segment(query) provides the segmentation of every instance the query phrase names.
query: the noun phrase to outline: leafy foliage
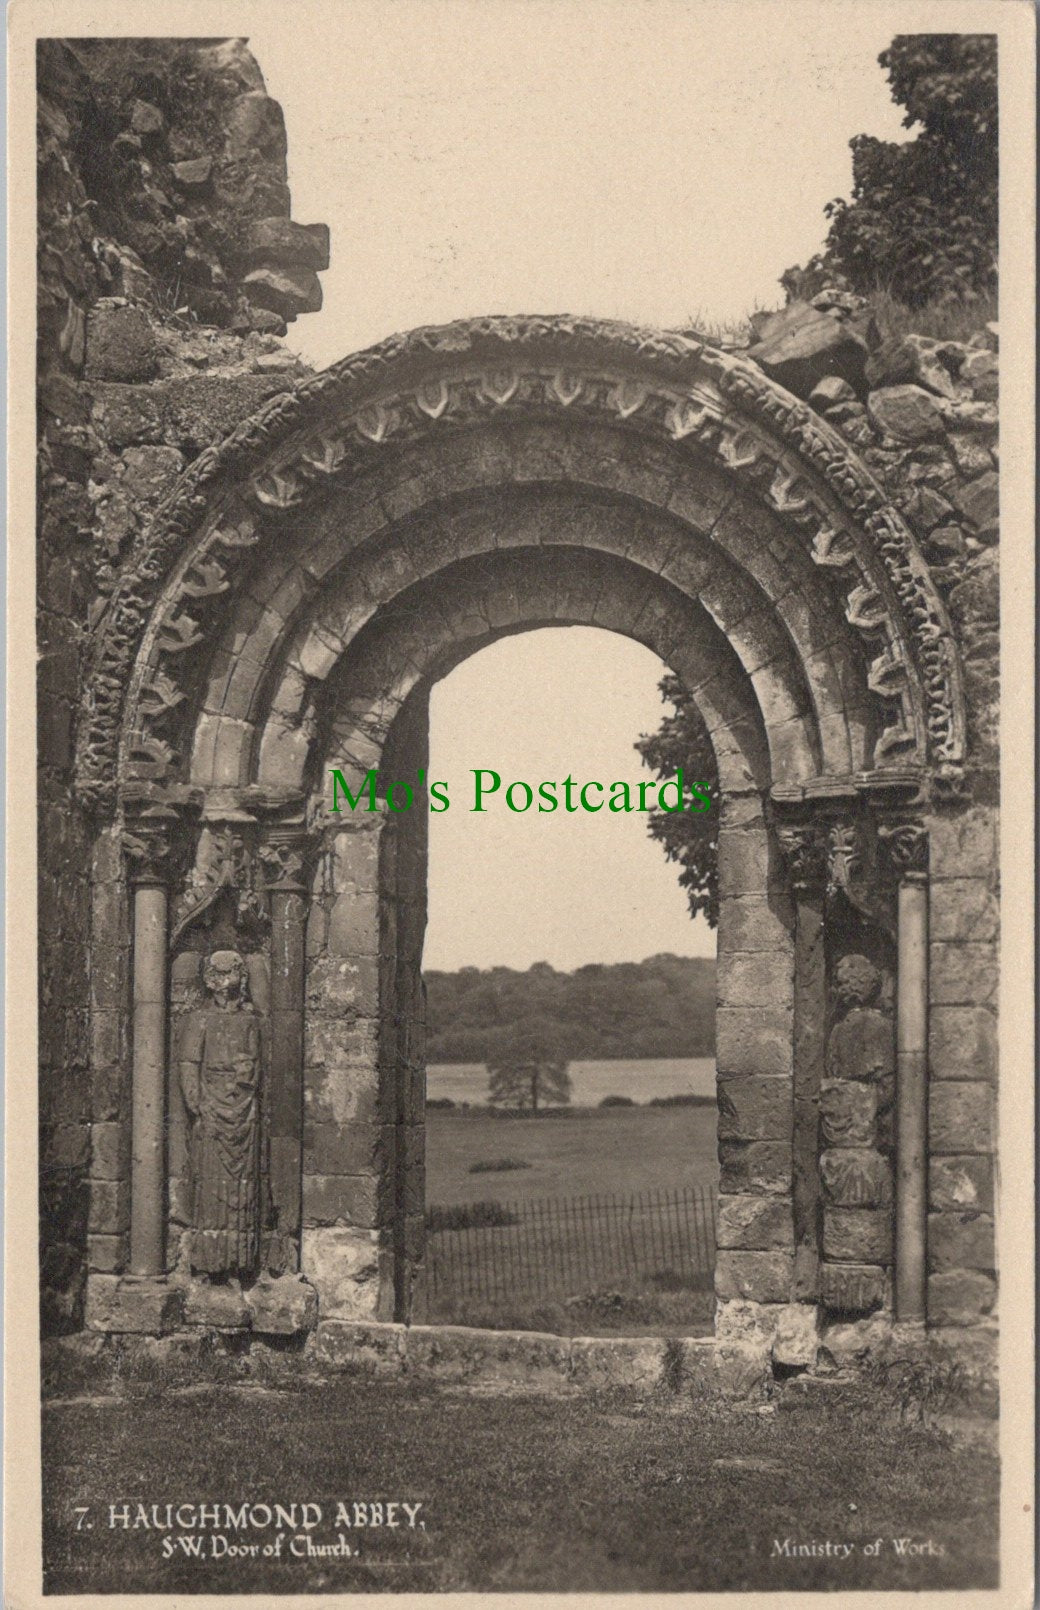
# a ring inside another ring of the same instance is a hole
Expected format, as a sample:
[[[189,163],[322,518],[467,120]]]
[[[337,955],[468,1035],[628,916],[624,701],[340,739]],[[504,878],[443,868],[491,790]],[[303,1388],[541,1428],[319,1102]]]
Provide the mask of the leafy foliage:
[[[567,974],[541,962],[524,971],[502,967],[426,973],[429,1063],[486,1062],[500,1044],[502,1034],[533,1022],[552,1032],[567,1059],[596,1059],[711,1056],[714,1046],[714,961],[661,954],[639,963],[589,964]]]
[[[559,1036],[552,1027],[533,1022],[501,1030],[496,1034],[486,1059],[489,1077],[489,1100],[493,1104],[537,1112],[540,1104],[566,1105],[570,1102],[571,1084],[567,1058]]]
[[[649,814],[648,831],[663,846],[667,859],[680,865],[679,883],[686,891],[692,916],[703,914],[713,928],[718,922],[717,848],[720,792],[714,752],[698,708],[678,678],[670,673],[663,678],[659,686],[664,701],[674,706],[674,713],[667,715],[654,735],[643,737],[634,745],[648,767],[661,779],[673,777],[681,767],[685,775],[707,783],[712,807],[702,815],[684,811],[669,813],[656,809]]]
[[[824,251],[803,270],[789,270],[782,280],[790,293],[807,294],[838,275],[862,295],[881,288],[912,308],[931,302],[965,301],[994,293],[997,279],[998,170],[997,46],[995,36],[975,34],[898,35],[878,59],[888,76],[894,101],[905,108],[904,125],[921,129],[915,140],[900,144],[858,134],[852,141],[853,183],[851,200],[834,200],[824,209],[831,222]]]

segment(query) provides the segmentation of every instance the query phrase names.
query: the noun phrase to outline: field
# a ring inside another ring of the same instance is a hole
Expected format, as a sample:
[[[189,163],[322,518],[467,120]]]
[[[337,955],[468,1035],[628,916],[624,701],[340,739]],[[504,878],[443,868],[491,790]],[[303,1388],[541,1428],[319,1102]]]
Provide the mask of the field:
[[[507,1117],[485,1108],[427,1110],[427,1170],[428,1230],[425,1281],[419,1298],[423,1316],[430,1321],[584,1334],[697,1334],[710,1329],[714,1226],[713,1192],[717,1179],[714,1102],[697,1106],[569,1109],[536,1117]],[[451,1212],[465,1204],[483,1204],[481,1211]]]
[[[697,1106],[572,1109],[564,1115],[520,1118],[497,1116],[486,1110],[452,1111],[433,1108],[427,1111],[427,1201],[433,1205],[488,1200],[518,1201],[612,1193],[618,1195],[687,1186],[709,1186],[717,1183],[716,1111],[713,1103]],[[472,1165],[504,1160],[531,1164],[528,1168],[471,1173]]]

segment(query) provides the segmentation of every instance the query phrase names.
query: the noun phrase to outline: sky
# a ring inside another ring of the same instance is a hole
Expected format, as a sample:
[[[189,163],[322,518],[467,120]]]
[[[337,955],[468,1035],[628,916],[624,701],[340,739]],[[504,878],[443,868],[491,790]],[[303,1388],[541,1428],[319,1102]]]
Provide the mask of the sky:
[[[348,4],[278,9],[278,20],[253,29],[249,42],[286,119],[294,218],[331,226],[332,264],[323,277],[324,309],[291,325],[289,343],[317,367],[413,326],[492,312],[573,312],[674,327],[705,319],[729,323],[782,301],[777,276],[823,244],[825,203],[850,189],[849,139],[860,131],[888,139],[907,139],[876,58],[895,32],[888,7],[833,0],[830,8],[631,0],[352,0]],[[659,951],[710,956],[715,936],[689,915],[675,875],[638,816],[481,816],[456,808],[431,819],[430,921],[424,963],[439,967],[634,961]],[[521,778],[640,778],[634,739],[660,721],[660,664],[647,650],[614,634],[576,628],[526,633],[481,651],[437,686],[432,707],[432,775],[464,780],[476,765]]]

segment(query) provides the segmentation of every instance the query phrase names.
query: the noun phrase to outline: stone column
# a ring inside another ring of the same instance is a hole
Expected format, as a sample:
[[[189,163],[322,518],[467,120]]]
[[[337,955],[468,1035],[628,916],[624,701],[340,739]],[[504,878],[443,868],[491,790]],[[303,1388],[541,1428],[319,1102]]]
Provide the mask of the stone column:
[[[923,1323],[926,1317],[928,936],[927,833],[919,824],[902,823],[880,828],[898,874],[898,943],[896,1044],[896,1159],[895,1284],[896,1316],[902,1322]]]
[[[283,1254],[297,1270],[299,1266],[299,1241],[302,1222],[302,1169],[304,1026],[305,932],[307,910],[306,841],[299,827],[272,828],[260,852],[271,902],[270,1071],[269,1111],[270,1125],[270,1182]]]
[[[137,820],[123,840],[132,865],[132,1073],[130,1274],[138,1276],[161,1276],[165,1268],[165,1119],[168,917],[167,865],[170,849],[165,832],[154,823]]]
[[[826,845],[822,829],[813,823],[778,827],[778,837],[788,860],[795,908],[795,955],[793,1025],[793,1213],[795,1256],[793,1296],[800,1301],[816,1301],[820,1293],[819,1253],[820,1221],[819,1122],[820,1093],[825,1071],[826,1027],[826,977],[823,910],[827,871]]]

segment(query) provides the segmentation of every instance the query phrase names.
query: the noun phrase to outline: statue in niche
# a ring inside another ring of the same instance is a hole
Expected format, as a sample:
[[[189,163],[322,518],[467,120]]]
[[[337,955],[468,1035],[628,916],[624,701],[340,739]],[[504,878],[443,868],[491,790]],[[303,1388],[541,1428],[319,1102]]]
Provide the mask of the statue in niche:
[[[863,955],[853,954],[842,958],[835,968],[833,988],[837,1008],[842,1015],[831,1031],[827,1047],[827,1074],[829,1078],[866,1081],[878,1084],[894,1074],[894,1039],[892,1019],[878,1004],[884,995],[884,980],[880,969]]]
[[[203,964],[203,983],[210,999],[185,1015],[179,1053],[179,1078],[191,1125],[189,1148],[191,1223],[191,1269],[217,1279],[254,1270],[260,1255],[261,1211],[260,1171],[261,1149],[260,1083],[262,1064],[258,1015],[249,1000],[247,965],[236,950],[216,950]]]
[[[856,1081],[871,1085],[876,1093],[876,1118],[873,1143],[887,1150],[892,1144],[895,1061],[894,1023],[891,1014],[891,978],[864,955],[852,954],[842,958],[834,969],[833,992],[839,1017],[828,1037],[826,1056],[827,1080]]]

